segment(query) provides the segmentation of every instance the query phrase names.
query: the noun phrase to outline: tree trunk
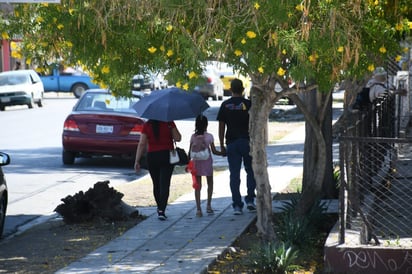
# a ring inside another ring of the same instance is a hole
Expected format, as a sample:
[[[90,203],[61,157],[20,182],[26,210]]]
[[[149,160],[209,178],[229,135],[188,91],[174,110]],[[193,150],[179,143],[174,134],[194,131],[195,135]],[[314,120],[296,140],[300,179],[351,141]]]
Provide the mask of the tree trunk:
[[[276,96],[274,92],[258,90],[252,87],[251,97],[252,105],[250,112],[250,121],[249,125],[251,140],[250,139],[251,149],[251,154],[253,159],[252,164],[256,182],[256,191],[257,195],[256,199],[257,213],[257,224],[258,233],[262,240],[267,241],[273,241],[275,237],[272,220],[272,198],[271,189],[267,169],[268,166],[266,148],[268,140],[267,131],[267,122],[275,100]]]
[[[297,94],[291,94],[289,95],[305,116],[306,124],[305,146],[304,153],[304,162],[302,188],[302,196],[299,202],[296,214],[302,216],[309,211],[317,199],[322,196],[322,188],[326,167],[326,154],[327,152],[325,139],[322,130],[322,123],[325,111],[319,107],[322,106],[325,108],[327,102],[322,102],[322,96],[318,97],[316,89],[305,93],[305,103],[299,98]]]
[[[332,121],[333,115],[332,98],[327,98],[328,96],[332,97],[332,93],[321,93],[322,98],[321,102],[324,102],[327,106],[325,109],[325,113],[324,118],[322,122],[322,129],[323,135],[325,139],[326,151],[325,159],[326,163],[325,168],[325,174],[322,187],[322,198],[329,199],[338,198],[338,189],[333,177],[333,155],[332,142],[333,138]]]

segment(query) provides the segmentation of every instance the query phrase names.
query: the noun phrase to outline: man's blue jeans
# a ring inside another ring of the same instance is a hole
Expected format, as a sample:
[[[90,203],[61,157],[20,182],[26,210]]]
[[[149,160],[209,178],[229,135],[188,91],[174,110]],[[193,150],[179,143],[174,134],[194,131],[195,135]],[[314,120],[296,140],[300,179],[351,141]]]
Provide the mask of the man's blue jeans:
[[[252,167],[252,158],[250,155],[250,147],[249,140],[245,138],[237,139],[227,144],[227,157],[229,166],[230,176],[230,185],[232,196],[232,204],[233,208],[238,207],[243,208],[244,204],[241,197],[240,190],[240,177],[242,161],[243,161],[244,167],[247,174],[247,195],[245,198],[245,203],[254,202],[255,195],[256,183],[254,176],[254,173]]]

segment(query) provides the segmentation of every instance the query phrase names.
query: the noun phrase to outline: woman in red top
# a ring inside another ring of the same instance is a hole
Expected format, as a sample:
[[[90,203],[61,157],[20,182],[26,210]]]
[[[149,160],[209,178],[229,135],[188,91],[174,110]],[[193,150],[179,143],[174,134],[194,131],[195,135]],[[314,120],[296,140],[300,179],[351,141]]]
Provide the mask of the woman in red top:
[[[137,174],[140,170],[140,160],[143,154],[147,151],[148,168],[153,184],[153,192],[157,207],[158,218],[162,221],[167,219],[165,212],[168,201],[171,178],[174,167],[169,161],[169,151],[174,148],[174,141],[178,142],[181,141],[181,135],[174,122],[165,122],[154,120],[148,120],[143,126],[140,140],[137,149],[135,163],[135,170]]]

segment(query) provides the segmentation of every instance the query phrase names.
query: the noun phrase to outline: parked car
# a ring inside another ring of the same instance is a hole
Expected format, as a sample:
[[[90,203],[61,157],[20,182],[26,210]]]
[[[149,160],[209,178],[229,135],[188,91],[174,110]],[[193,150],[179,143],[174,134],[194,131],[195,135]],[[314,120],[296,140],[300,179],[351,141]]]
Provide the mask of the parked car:
[[[72,92],[77,99],[88,89],[100,88],[99,86],[93,82],[90,76],[83,72],[74,70],[68,71],[60,71],[59,66],[54,66],[51,71],[52,74],[39,76],[43,83],[45,92],[52,92],[50,91],[59,92]]]
[[[224,88],[223,83],[217,70],[214,66],[210,64],[206,64],[202,74],[205,83],[197,86],[193,90],[198,93],[206,100],[210,97],[214,100],[222,100],[223,98],[224,92]]]
[[[250,96],[250,90],[252,82],[251,82],[250,78],[241,74],[237,72],[232,68],[230,67],[226,67],[228,68],[219,71],[220,77],[223,83],[224,87],[224,96],[231,96],[230,85],[232,80],[236,78],[241,80],[243,82],[244,90],[244,96],[247,98],[251,97]]]
[[[8,191],[6,182],[3,171],[1,167],[2,166],[8,165],[10,163],[10,159],[9,155],[3,152],[0,152],[0,238],[1,238],[4,228],[5,219],[6,215],[8,200]]]
[[[132,79],[131,86],[132,91],[141,91],[146,93],[150,93],[151,91],[156,90],[164,89],[168,87],[168,82],[165,78],[163,73],[161,72],[149,72],[146,74],[140,74],[134,75]]]
[[[102,89],[92,89],[86,91],[74,106],[72,111],[64,121],[62,137],[62,160],[64,164],[69,165],[74,164],[76,157],[108,156],[134,159],[144,120],[137,115],[133,105],[140,99],[137,97],[115,97],[110,91]]]
[[[12,71],[0,72],[0,111],[4,111],[6,106],[21,105],[26,105],[30,108],[33,108],[33,105],[36,104],[40,107],[44,106],[43,105],[44,86],[40,78],[37,73],[33,70],[16,70]]]
[[[131,87],[132,91],[143,91],[141,92],[147,91],[151,92],[155,88],[153,79],[148,75],[136,74],[138,75],[134,75],[131,82]]]

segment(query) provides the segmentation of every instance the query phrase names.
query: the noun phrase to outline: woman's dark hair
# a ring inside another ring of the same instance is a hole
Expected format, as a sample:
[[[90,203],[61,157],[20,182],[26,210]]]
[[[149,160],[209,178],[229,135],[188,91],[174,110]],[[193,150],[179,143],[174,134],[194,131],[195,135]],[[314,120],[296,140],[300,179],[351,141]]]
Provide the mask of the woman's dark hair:
[[[195,134],[198,135],[203,135],[206,130],[208,125],[208,121],[207,117],[201,114],[196,117],[195,126]]]
[[[148,122],[151,124],[154,135],[156,139],[159,139],[160,132],[159,121],[155,120],[149,120]]]

